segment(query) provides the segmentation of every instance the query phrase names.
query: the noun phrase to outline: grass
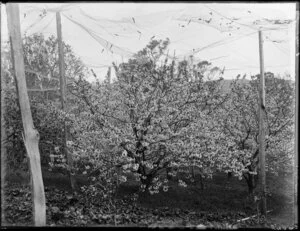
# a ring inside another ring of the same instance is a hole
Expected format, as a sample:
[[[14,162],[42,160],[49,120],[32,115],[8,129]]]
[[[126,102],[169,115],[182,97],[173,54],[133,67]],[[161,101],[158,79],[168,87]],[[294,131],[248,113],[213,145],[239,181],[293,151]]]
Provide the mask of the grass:
[[[209,191],[206,189],[202,191],[198,188],[193,186],[185,188],[179,188],[175,186],[167,192],[162,192],[158,194],[154,195],[145,194],[145,196],[141,197],[140,204],[143,206],[155,208],[158,207],[168,207],[184,209],[190,209],[200,211],[211,211],[222,210],[243,209],[242,198],[234,197],[234,198],[229,194],[226,195],[226,197],[221,196],[220,189],[213,192]]]
[[[205,189],[201,190],[200,183],[194,185],[189,183],[186,188],[178,186],[176,180],[170,181],[170,187],[168,191],[157,194],[151,195],[147,193],[140,194],[137,203],[139,207],[150,208],[154,210],[158,208],[166,208],[186,210],[191,210],[206,213],[212,212],[221,214],[244,214],[245,217],[256,213],[256,207],[248,198],[248,191],[246,183],[233,177],[229,181],[226,174],[222,173],[218,173],[211,179],[206,179],[204,182]],[[293,185],[292,176],[276,176],[269,174],[267,176],[267,183],[268,187],[273,194],[267,198],[268,210],[273,210],[269,218],[275,222],[279,221],[283,224],[292,224],[293,220],[292,205],[288,203],[292,201],[293,195]],[[69,180],[67,176],[57,173],[49,172],[44,169],[43,174],[44,184],[46,187],[62,189],[67,191],[71,190]],[[133,193],[138,192],[139,184],[128,176],[128,181],[120,185],[116,194],[117,198],[131,197]],[[17,176],[11,173],[7,179],[9,183],[25,184],[29,182],[29,176]],[[75,177],[80,187],[89,183],[85,175]]]
[[[220,173],[215,175],[212,179],[208,179],[204,181],[205,186],[204,190],[201,190],[200,185],[189,185],[185,188],[179,187],[176,181],[170,182],[170,188],[168,192],[162,192],[154,195],[144,194],[140,197],[139,202],[141,206],[154,208],[161,207],[168,207],[186,209],[191,209],[203,211],[227,210],[238,211],[242,211],[250,214],[256,212],[256,206],[249,202],[247,184],[243,181],[241,181],[234,177],[227,181],[227,174]],[[288,181],[288,178],[278,177],[268,174],[267,177],[268,188],[271,188],[272,195],[267,198],[268,209],[271,209],[279,213],[284,208],[288,207],[288,203],[291,199],[293,187],[292,181]],[[133,181],[129,181],[120,185],[117,193],[118,197],[125,196],[130,196],[138,190],[138,184]]]

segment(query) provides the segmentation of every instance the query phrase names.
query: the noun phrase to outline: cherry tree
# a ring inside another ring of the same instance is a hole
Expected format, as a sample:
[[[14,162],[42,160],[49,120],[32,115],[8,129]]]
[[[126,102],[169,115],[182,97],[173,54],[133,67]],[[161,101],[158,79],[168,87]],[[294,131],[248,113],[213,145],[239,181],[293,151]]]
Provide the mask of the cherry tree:
[[[61,155],[60,146],[62,145],[61,132],[60,134],[63,117],[58,117],[57,110],[53,107],[59,107],[59,77],[58,62],[57,41],[54,36],[46,38],[41,34],[33,34],[32,36],[23,36],[23,48],[25,71],[27,85],[29,89],[28,93],[30,98],[30,102],[35,125],[40,132],[41,162],[45,165],[52,159],[64,161],[64,157],[60,157]],[[21,168],[24,157],[24,147],[20,140],[22,127],[17,95],[14,85],[15,83],[11,59],[10,43],[7,43],[1,52],[2,56],[3,77],[7,80],[5,92],[6,111],[5,115],[7,134],[7,138],[6,143],[8,155],[8,166]],[[80,78],[86,75],[88,71],[79,58],[74,53],[70,45],[64,44],[64,51],[65,58],[66,74],[68,85],[72,84],[73,80]],[[74,102],[74,96],[67,93],[68,102],[71,106]],[[35,89],[35,91],[30,90]]]
[[[227,172],[232,172],[241,179],[246,179],[250,194],[254,191],[257,181],[257,170],[259,159],[259,155],[258,103],[258,76],[253,76],[251,81],[237,79],[231,83],[229,98],[223,111],[220,115],[224,119],[221,126],[224,138],[219,140],[223,150],[219,152],[218,163],[219,168]],[[265,119],[266,139],[266,170],[276,174],[281,170],[287,170],[291,164],[293,149],[294,103],[294,90],[293,82],[284,78],[276,77],[271,73],[266,73],[265,83],[266,87],[266,115]]]
[[[82,113],[82,116],[91,120],[82,120],[82,126],[90,128],[83,134],[95,141],[90,146],[99,153],[97,159],[101,159],[101,162],[116,162],[115,166],[121,166],[123,173],[133,172],[137,179],[141,181],[141,190],[148,189],[150,193],[157,193],[160,188],[167,190],[167,178],[163,173],[168,167],[183,166],[190,166],[190,160],[196,156],[207,163],[214,158],[207,148],[213,145],[209,124],[214,110],[224,103],[224,97],[221,93],[220,79],[214,80],[206,79],[205,72],[212,68],[210,63],[204,62],[193,65],[185,60],[177,63],[173,60],[164,57],[169,43],[168,39],[164,41],[153,40],[142,50],[137,53],[133,59],[119,65],[114,65],[117,79],[113,83],[103,82],[92,86],[83,80],[75,82],[73,92],[78,97],[88,110]],[[123,175],[120,180],[125,181],[127,176]],[[184,182],[180,181],[181,186],[185,186]]]

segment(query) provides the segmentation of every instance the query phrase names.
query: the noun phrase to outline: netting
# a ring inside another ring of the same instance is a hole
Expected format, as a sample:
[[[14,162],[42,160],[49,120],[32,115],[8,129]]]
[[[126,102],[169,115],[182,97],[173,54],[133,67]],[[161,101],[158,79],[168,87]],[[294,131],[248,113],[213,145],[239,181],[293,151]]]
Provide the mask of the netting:
[[[174,53],[177,60],[187,59],[192,55],[195,61],[207,60],[221,68],[225,68],[224,77],[233,78],[241,71],[250,75],[259,72],[258,37],[258,30],[263,31],[265,55],[265,65],[266,71],[293,73],[295,36],[295,4],[181,4],[162,3],[158,4],[126,4],[116,3],[112,4],[102,3],[93,4],[71,3],[69,4],[20,4],[21,22],[21,29],[24,35],[28,36],[39,32],[47,36],[54,35],[56,38],[56,26],[55,13],[61,11],[63,40],[72,46],[74,53],[80,57],[86,66],[94,69],[101,79],[107,72],[107,68],[112,66],[112,62],[119,63],[126,61],[135,53],[143,48],[153,39],[170,39],[169,53],[164,55],[174,59]]]

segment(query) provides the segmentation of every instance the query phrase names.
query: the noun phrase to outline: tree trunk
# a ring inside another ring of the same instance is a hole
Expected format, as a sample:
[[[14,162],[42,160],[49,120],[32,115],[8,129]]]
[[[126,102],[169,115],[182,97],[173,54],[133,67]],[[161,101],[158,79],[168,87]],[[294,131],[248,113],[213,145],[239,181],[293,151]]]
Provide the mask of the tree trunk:
[[[167,167],[166,169],[167,179],[170,180],[172,179],[171,175],[168,174],[172,171],[171,167]]]
[[[227,180],[229,181],[232,177],[232,172],[228,172],[227,175]]]
[[[148,189],[150,186],[152,182],[153,178],[152,176],[145,176],[148,178],[145,179],[141,178],[141,183],[146,186],[145,189]]]
[[[6,5],[7,15],[7,19],[10,36],[12,42],[13,56],[13,63],[15,74],[17,80],[17,84],[19,95],[19,99],[24,132],[23,138],[28,156],[30,161],[30,167],[32,178],[32,190],[33,202],[34,222],[35,226],[42,226],[46,225],[46,208],[44,188],[40,160],[40,154],[38,145],[39,141],[39,133],[35,128],[33,122],[27,90],[25,75],[24,61],[20,27],[20,23],[19,8],[18,4],[13,3],[9,3]]]
[[[249,195],[252,195],[254,191],[254,187],[253,183],[250,183],[253,181],[249,181],[247,182],[248,186],[248,191]]]
[[[248,191],[249,195],[252,195],[254,192],[255,186],[256,188],[256,183],[255,176],[253,174],[249,174],[248,172],[247,177],[244,176],[245,179],[248,187]]]
[[[154,174],[142,174],[140,179],[141,179],[141,183],[147,187],[144,189],[148,189],[152,183],[153,177],[154,179]],[[146,179],[144,179],[141,177],[146,177]]]
[[[201,173],[200,174],[200,189],[203,190],[204,190],[204,188],[203,177]]]
[[[192,172],[193,184],[196,185],[196,178],[195,171],[195,167],[196,166],[192,165]]]

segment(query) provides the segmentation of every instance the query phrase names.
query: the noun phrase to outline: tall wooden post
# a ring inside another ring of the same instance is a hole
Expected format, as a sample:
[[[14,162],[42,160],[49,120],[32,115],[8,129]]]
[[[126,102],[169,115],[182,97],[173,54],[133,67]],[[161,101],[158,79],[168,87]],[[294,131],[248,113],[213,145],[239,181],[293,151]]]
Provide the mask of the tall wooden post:
[[[5,146],[6,136],[6,129],[4,116],[5,114],[5,104],[4,106],[5,100],[5,95],[4,90],[6,85],[4,75],[2,63],[1,61],[1,212],[1,216],[2,224],[6,224],[4,215],[5,199],[5,185],[5,175],[7,170],[6,167],[6,150]],[[2,19],[0,16],[0,23],[2,22],[1,19]],[[0,12],[1,10],[2,4],[1,6],[0,4]],[[0,40],[1,42],[1,37]]]
[[[15,3],[8,3],[6,6],[8,27],[10,36],[10,40],[12,44],[12,50],[15,74],[17,82],[17,87],[19,94],[19,100],[22,120],[24,131],[23,139],[25,144],[26,151],[29,158],[31,175],[32,179],[32,190],[34,221],[35,226],[44,226],[46,223],[46,208],[44,188],[41,168],[39,146],[38,148],[39,140],[39,133],[35,128],[33,122],[27,90],[25,75],[24,61],[22,45],[20,26],[19,6]]]
[[[6,178],[6,170],[7,172],[6,163],[7,157],[6,146],[5,142],[7,137],[6,134],[6,128],[5,117],[4,119],[6,109],[5,104],[5,98],[6,80],[4,74],[2,63],[3,64],[1,61],[1,111],[1,216],[2,224],[6,226],[5,215],[4,217],[5,198]],[[0,11],[2,6],[3,5],[0,5]],[[0,19],[0,24],[1,22],[1,17]]]
[[[6,140],[6,125],[4,116],[5,114],[5,95],[4,91],[5,87],[5,81],[6,81],[3,75],[3,68],[1,68],[1,214],[2,224],[5,223],[4,211],[5,203],[5,192],[6,184],[5,178],[7,169],[6,166],[7,155],[5,142]]]
[[[265,104],[265,86],[264,65],[263,40],[261,30],[260,32],[259,30],[259,46],[260,68],[260,79],[259,84],[260,88],[259,95],[259,141],[260,139],[259,146],[259,154],[260,172],[259,177],[260,175],[261,197],[261,215],[262,215],[266,218],[267,211],[266,204],[266,183],[265,162],[265,131],[264,126]]]
[[[66,80],[65,75],[64,56],[63,49],[62,36],[61,17],[60,12],[56,12],[57,33],[58,41],[59,62],[60,82],[61,103],[62,110],[66,112]],[[73,162],[71,154],[68,151],[67,145],[68,137],[68,128],[66,124],[66,121],[64,119],[63,127],[64,133],[63,144],[63,148],[65,156],[67,159],[69,171],[68,170],[72,189],[76,190],[77,186],[73,171]]]
[[[299,116],[299,3],[296,3],[296,22],[295,47],[295,51],[296,55],[295,60],[295,76],[296,96],[296,100],[295,111],[296,109],[295,116],[295,146],[294,167],[294,172],[293,170],[294,176],[294,223],[298,225],[298,201],[297,196],[298,198],[298,192],[297,188],[298,184],[298,152],[299,148],[298,143],[298,136],[299,124],[298,120]]]
[[[109,85],[111,82],[111,67],[109,67],[108,70],[107,75],[107,79]]]

